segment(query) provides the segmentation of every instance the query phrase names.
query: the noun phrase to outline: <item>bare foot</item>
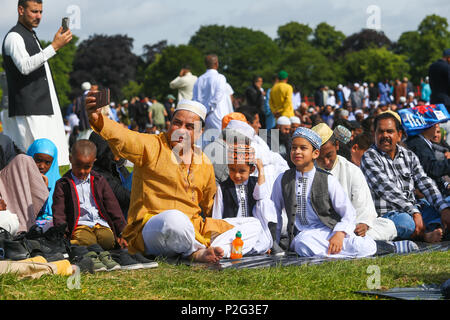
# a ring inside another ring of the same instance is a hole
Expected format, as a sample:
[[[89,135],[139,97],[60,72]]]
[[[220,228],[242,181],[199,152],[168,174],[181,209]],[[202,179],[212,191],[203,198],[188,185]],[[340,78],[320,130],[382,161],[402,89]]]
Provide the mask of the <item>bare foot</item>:
[[[216,263],[222,259],[224,254],[224,250],[219,247],[210,247],[206,249],[201,249],[195,252],[191,255],[191,259],[194,261],[199,262],[212,263]]]
[[[442,241],[443,231],[441,228],[438,228],[431,232],[425,233],[424,236],[424,241],[430,243],[436,243]]]

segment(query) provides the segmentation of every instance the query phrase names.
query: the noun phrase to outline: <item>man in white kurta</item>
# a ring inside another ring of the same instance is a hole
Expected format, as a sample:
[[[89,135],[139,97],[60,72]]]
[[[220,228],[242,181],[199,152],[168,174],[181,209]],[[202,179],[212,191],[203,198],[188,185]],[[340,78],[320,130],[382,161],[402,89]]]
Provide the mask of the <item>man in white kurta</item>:
[[[51,45],[43,49],[35,36],[35,40],[42,51],[32,56],[29,55],[23,39],[21,35],[15,32],[10,32],[4,40],[4,52],[6,56],[10,56],[20,73],[24,75],[29,75],[44,65],[48,83],[53,111],[53,115],[37,115],[17,116],[9,117],[7,111],[3,112],[2,117],[4,133],[10,137],[21,150],[27,150],[30,145],[37,139],[46,138],[52,141],[58,147],[58,161],[60,166],[69,164],[69,154],[68,145],[65,134],[63,119],[48,61],[50,59],[55,56],[57,51],[71,41],[72,35],[69,30],[62,35],[62,27],[57,33]],[[28,28],[36,28],[39,24],[42,14],[42,5],[32,1],[28,1],[25,8],[19,5],[19,22]]]
[[[368,184],[360,168],[355,165],[343,157],[338,155],[339,146],[339,142],[331,129],[326,124],[322,123],[312,128],[312,130],[319,134],[322,139],[322,146],[320,155],[316,162],[318,166],[332,174],[339,182],[350,199],[351,202],[356,211],[356,227],[355,232],[363,236],[367,235],[376,240],[390,241],[397,237],[397,232],[394,223],[388,219],[378,217]]]
[[[219,63],[216,55],[208,55],[205,60],[207,71],[202,75],[198,79],[194,86],[193,93],[193,100],[202,103],[207,109],[207,113],[205,131],[212,129],[214,129],[217,134],[207,134],[205,135],[211,137],[220,135],[223,117],[233,112],[232,106],[229,104],[230,92],[225,76],[219,73],[218,70]]]
[[[169,86],[172,89],[178,90],[178,101],[185,100],[192,100],[193,92],[193,88],[198,78],[198,77],[192,74],[189,67],[184,67],[180,72],[179,76],[170,82]]]

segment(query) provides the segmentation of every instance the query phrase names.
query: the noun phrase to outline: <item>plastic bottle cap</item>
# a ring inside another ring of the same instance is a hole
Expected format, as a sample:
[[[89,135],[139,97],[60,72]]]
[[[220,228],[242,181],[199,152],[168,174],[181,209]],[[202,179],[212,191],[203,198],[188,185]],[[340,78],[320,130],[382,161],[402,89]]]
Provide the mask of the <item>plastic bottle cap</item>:
[[[239,230],[236,235],[236,237],[241,238],[242,236],[242,234]]]

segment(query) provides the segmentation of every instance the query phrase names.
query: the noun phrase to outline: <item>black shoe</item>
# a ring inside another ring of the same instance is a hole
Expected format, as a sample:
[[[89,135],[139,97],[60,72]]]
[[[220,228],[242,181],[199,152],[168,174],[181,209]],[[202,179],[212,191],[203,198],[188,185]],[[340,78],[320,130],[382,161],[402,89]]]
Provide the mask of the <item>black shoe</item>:
[[[8,231],[3,228],[0,227],[0,241],[3,240],[12,240],[12,236]]]
[[[16,261],[23,260],[27,259],[31,257],[29,252],[26,247],[25,247],[21,241],[17,241],[9,240],[5,239],[4,241],[3,239],[3,247],[5,254],[5,259],[10,260]]]
[[[158,267],[158,263],[155,261],[150,260],[146,258],[141,254],[139,253],[134,254],[136,255],[132,255],[130,256],[138,262],[138,263],[142,264],[145,269],[148,268],[153,268]]]
[[[145,267],[135,259],[129,254],[127,250],[114,250],[116,251],[111,251],[111,256],[115,262],[116,261],[120,265],[122,270],[133,270],[142,269]]]
[[[81,258],[85,256],[89,251],[86,246],[72,245],[70,247],[69,260],[72,262],[81,260]]]
[[[41,244],[42,250],[46,253],[60,253],[64,254],[65,258],[69,258],[69,241],[65,238],[65,234],[66,224],[63,224],[58,226],[54,226],[50,228],[44,233],[42,238],[39,240]]]
[[[396,253],[396,248],[393,244],[386,241],[376,240],[375,241],[377,249],[377,250],[375,255],[377,256],[389,254]]]
[[[72,264],[77,266],[79,267],[81,272],[88,272],[92,274],[94,273],[94,264],[93,260],[85,256],[76,256],[71,262]]]

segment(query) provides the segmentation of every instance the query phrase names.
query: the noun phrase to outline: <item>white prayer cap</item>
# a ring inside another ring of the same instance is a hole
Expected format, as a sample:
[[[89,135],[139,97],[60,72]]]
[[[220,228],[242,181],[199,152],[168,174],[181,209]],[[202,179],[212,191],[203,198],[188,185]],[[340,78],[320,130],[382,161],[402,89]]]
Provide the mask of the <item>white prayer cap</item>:
[[[359,83],[355,83],[354,86],[354,87],[358,87],[356,88],[360,87]]]
[[[368,85],[365,81],[363,84],[364,87],[367,87]]]
[[[355,116],[357,114],[363,114],[363,111],[360,109],[359,109],[355,111],[354,112]]]
[[[253,140],[255,133],[254,129],[247,123],[239,120],[231,120],[225,129],[228,130],[234,130],[244,135]]]
[[[115,107],[115,102],[111,102],[110,105],[111,107]]]
[[[280,116],[282,117],[279,117],[277,121],[277,125],[289,125],[287,126],[291,125],[291,122],[289,118],[285,116]]]
[[[175,112],[182,110],[184,110],[192,112],[196,114],[204,121],[205,121],[207,112],[207,110],[205,106],[199,102],[195,101],[187,100],[181,100],[178,104],[175,110]]]
[[[128,100],[124,100],[123,99],[122,104],[127,104],[128,102]]]
[[[91,84],[88,82],[84,82],[83,84],[82,82],[81,89],[84,91],[86,91],[91,89]]]
[[[343,87],[342,83],[341,85],[340,83],[338,86],[338,89],[342,89]]]
[[[414,97],[415,96],[414,92],[410,92],[409,91],[408,96]]]
[[[291,125],[292,124],[301,124],[301,122],[300,118],[296,117],[298,116],[294,116],[290,118]]]
[[[402,96],[401,96],[399,100],[400,100],[401,103],[405,103],[406,101],[406,97]]]

